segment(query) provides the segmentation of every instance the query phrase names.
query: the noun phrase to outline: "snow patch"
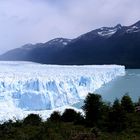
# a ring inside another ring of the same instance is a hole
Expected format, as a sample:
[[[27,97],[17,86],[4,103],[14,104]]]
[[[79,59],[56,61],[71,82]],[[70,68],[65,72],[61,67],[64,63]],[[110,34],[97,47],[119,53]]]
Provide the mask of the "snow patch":
[[[68,43],[67,42],[63,42],[63,45],[67,45]]]
[[[116,33],[117,29],[111,29],[106,31],[102,30],[104,31],[100,31],[97,33],[101,36],[111,36]]]
[[[127,32],[128,33],[139,32],[140,30],[140,28],[136,26],[132,26],[131,28],[127,29],[126,33]]]

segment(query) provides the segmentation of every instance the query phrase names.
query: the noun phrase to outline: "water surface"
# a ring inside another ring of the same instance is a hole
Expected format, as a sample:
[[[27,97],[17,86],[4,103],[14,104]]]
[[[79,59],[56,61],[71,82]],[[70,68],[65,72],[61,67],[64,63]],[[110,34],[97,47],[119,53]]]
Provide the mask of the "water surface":
[[[116,98],[120,98],[126,93],[128,93],[134,101],[137,101],[140,96],[140,69],[127,69],[126,71],[126,75],[121,77],[119,77],[113,80],[109,83],[103,86],[99,89],[94,92],[101,94],[103,98],[104,99],[109,101],[113,101]]]
[[[112,102],[117,98],[121,99],[120,98],[125,94],[128,93],[131,97],[134,100],[132,101],[137,101],[140,96],[140,69],[126,69],[126,75],[121,77],[118,77],[110,82],[102,86],[102,87],[95,91],[95,93],[102,95],[103,99],[103,100],[107,101]],[[82,101],[74,105],[75,106],[79,108],[80,107],[83,105],[83,99]]]

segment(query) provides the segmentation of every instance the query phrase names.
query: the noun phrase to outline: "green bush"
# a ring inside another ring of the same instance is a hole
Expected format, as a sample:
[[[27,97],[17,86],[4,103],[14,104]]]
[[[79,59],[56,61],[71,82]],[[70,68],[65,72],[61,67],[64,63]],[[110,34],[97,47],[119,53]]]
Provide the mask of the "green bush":
[[[60,122],[61,120],[61,116],[60,112],[56,111],[54,111],[51,115],[49,119],[51,121]]]
[[[62,117],[62,121],[67,122],[75,122],[77,118],[78,120],[80,117],[80,115],[73,109],[66,109],[62,115],[61,119]]]
[[[129,95],[127,94],[126,94],[122,97],[121,101],[121,105],[124,110],[128,113],[133,113],[135,111],[134,104],[131,99]]]
[[[23,124],[26,125],[39,125],[42,121],[41,117],[37,114],[31,114],[29,115],[23,120]]]

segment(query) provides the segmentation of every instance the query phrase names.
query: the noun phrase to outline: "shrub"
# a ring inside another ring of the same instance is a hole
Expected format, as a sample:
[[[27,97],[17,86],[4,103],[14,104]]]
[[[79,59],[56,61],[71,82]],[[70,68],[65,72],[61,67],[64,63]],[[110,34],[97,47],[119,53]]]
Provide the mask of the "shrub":
[[[40,124],[42,120],[40,116],[36,114],[30,114],[23,120],[23,124],[26,125],[39,125]]]
[[[62,115],[62,121],[67,122],[74,122],[76,120],[77,116],[78,116],[76,111],[72,109],[66,109]]]
[[[129,95],[125,94],[122,98],[121,101],[121,105],[124,110],[128,113],[133,113],[135,110],[134,105]]]
[[[56,111],[54,111],[51,115],[49,119],[50,121],[54,121],[57,122],[61,121],[61,116],[60,112]]]

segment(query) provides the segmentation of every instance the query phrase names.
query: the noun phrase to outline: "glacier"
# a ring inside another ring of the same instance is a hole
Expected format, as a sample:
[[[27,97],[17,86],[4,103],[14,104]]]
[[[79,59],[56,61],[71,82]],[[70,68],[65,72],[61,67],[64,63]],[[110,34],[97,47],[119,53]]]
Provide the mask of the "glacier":
[[[84,99],[89,92],[93,92],[97,89],[119,76],[125,76],[125,67],[117,65],[98,65],[76,66],[70,66],[50,65],[40,64],[31,62],[5,61],[0,61],[0,122],[5,121],[11,119],[21,119],[31,113],[36,113],[40,114],[43,118],[47,118],[53,110],[63,110],[67,107],[71,108],[72,104],[79,102],[79,100]]]

